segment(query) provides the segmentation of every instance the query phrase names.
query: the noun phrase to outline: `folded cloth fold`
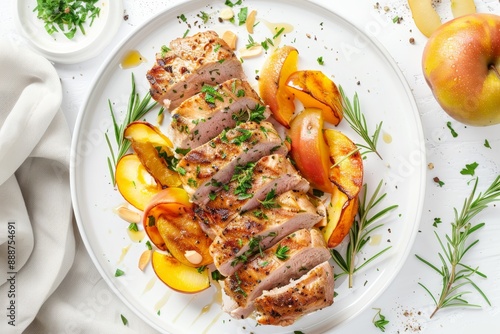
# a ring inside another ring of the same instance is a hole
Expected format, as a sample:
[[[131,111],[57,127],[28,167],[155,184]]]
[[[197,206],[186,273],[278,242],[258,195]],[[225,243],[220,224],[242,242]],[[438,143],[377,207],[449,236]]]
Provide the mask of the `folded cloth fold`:
[[[73,263],[75,248],[72,219],[68,169],[70,146],[70,134],[60,106],[62,99],[62,89],[58,75],[53,66],[44,58],[10,41],[0,39],[0,246],[0,268],[2,275],[0,290],[1,307],[7,313],[0,323],[0,333],[22,333],[34,319],[44,303],[59,285]]]

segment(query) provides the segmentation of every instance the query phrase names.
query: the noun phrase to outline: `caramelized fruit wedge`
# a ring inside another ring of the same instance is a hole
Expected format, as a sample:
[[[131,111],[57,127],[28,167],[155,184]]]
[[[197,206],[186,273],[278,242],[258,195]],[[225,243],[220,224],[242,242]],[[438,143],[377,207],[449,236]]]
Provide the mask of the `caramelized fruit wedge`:
[[[312,108],[308,108],[303,111],[293,119],[288,132],[291,142],[291,149],[290,154],[297,168],[310,183],[312,187],[331,194],[333,188],[329,177],[329,173],[331,165],[329,150],[322,133],[323,129],[323,119],[321,110]]]
[[[203,231],[200,226],[196,216],[192,209],[188,207],[183,207],[175,213],[169,212],[164,213],[159,216],[156,224],[159,232],[165,242],[167,248],[172,255],[183,264],[193,267],[198,267],[213,263],[213,259],[209,252],[209,248],[212,241]]]
[[[427,37],[428,37],[442,24],[441,19],[432,4],[432,0],[408,0],[408,3],[411,10],[413,19],[418,29]]]
[[[317,108],[322,110],[324,120],[335,125],[339,124],[343,117],[342,103],[340,93],[335,83],[321,71],[305,70],[293,72],[287,79],[286,86],[303,105],[305,108]]]
[[[166,158],[173,156],[171,141],[165,136],[161,132],[158,128],[148,122],[131,122],[124,131],[124,137],[130,140],[132,148],[137,155],[141,162],[148,171],[159,183],[165,187],[175,187],[180,186],[181,182],[178,173],[168,168]]]
[[[259,87],[260,95],[266,105],[268,105],[274,117],[279,123],[288,128],[291,120],[295,111],[294,95],[286,87],[286,81],[291,73],[297,71],[298,53],[297,49],[291,46],[284,46],[274,50],[272,54],[267,58],[259,74]]]
[[[162,188],[154,179],[145,168],[135,154],[129,154],[122,157],[118,162],[116,167],[115,178],[118,190],[127,202],[139,210],[143,211],[153,196],[157,194]]]
[[[324,232],[325,239],[329,248],[333,248],[339,245],[349,233],[357,213],[359,201],[357,197],[349,200],[344,194],[339,196],[339,202],[335,203],[332,202],[332,206],[327,208],[328,214],[332,214],[332,224],[335,225],[329,228],[329,226],[323,230]],[[335,220],[337,216],[339,219]]]
[[[332,168],[330,168],[329,175],[330,181],[334,183],[340,190],[346,194],[349,199],[356,198],[361,189],[363,184],[363,163],[361,155],[356,145],[346,136],[342,132],[332,129],[326,129],[324,132],[324,137],[329,148],[331,162],[333,163]]]
[[[326,242],[328,243],[330,237],[337,226],[343,210],[348,204],[348,197],[341,191],[334,185],[331,194],[331,198],[330,202],[327,206],[326,210],[327,214],[327,224],[322,230]]]
[[[161,253],[154,251],[152,257],[152,265],[155,272],[159,279],[172,289],[184,293],[195,293],[200,292],[206,289],[210,286],[209,272],[207,268],[200,271],[196,268],[185,265],[170,255]]]
[[[190,207],[192,205],[189,201],[189,197],[183,188],[167,188],[162,190],[161,190],[154,196],[150,200],[144,210],[142,218],[142,223],[145,231],[152,243],[160,250],[167,250],[167,246],[164,239],[159,232],[157,224],[160,215],[165,212],[176,213],[186,207]]]

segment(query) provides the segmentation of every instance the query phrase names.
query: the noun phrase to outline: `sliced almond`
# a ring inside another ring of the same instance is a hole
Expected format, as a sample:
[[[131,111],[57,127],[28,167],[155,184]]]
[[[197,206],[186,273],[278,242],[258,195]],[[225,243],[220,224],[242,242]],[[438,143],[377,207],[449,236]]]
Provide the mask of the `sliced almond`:
[[[246,49],[240,49],[239,52],[241,58],[250,58],[258,56],[263,53],[263,49],[261,45],[256,45]]]
[[[129,223],[137,223],[141,222],[142,218],[140,214],[138,212],[130,210],[128,207],[124,206],[119,206],[115,211],[120,218]]]
[[[138,266],[141,271],[144,271],[145,268],[149,263],[151,259],[152,254],[152,250],[146,250],[140,255]]]
[[[248,32],[248,33],[253,34],[254,30],[254,26],[257,12],[255,11],[257,10],[252,10],[248,16],[246,20],[246,28]]]
[[[228,45],[232,50],[235,50],[236,48],[237,35],[231,31],[228,30],[223,33],[222,38]]]
[[[193,250],[189,250],[184,253],[185,258],[191,263],[195,265],[199,264],[201,263],[203,259],[202,255],[197,252]]]
[[[219,18],[220,18],[224,20],[229,20],[233,18],[234,17],[234,13],[232,9],[229,7],[225,7],[227,8],[222,9],[219,14]]]

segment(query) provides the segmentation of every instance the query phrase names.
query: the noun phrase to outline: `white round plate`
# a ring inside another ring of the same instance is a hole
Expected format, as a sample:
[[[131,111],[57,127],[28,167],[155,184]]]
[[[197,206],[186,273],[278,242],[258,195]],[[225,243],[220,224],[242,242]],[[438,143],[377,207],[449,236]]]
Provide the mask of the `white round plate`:
[[[149,85],[145,77],[146,71],[153,65],[156,52],[174,38],[208,29],[220,32],[230,29],[238,33],[238,50],[248,43],[248,34],[244,28],[228,22],[220,23],[216,14],[225,6],[223,0],[208,4],[204,1],[185,2],[157,15],[124,40],[104,64],[91,88],[77,121],[72,145],[71,174],[72,196],[76,218],[86,246],[96,266],[110,286],[126,304],[157,330],[167,333],[290,333],[296,330],[307,334],[328,332],[357,315],[388,287],[406,260],[418,229],[424,196],[425,148],[419,115],[410,90],[402,75],[390,57],[378,44],[340,16],[314,3],[300,0],[254,0],[232,8],[237,14],[242,6],[257,10],[259,21],[284,22],[294,25],[293,31],[282,38],[281,45],[290,44],[299,49],[299,69],[319,69],[333,78],[352,97],[356,91],[371,134],[378,123],[383,122],[378,145],[383,161],[371,152],[365,156],[365,180],[370,195],[382,179],[385,183],[381,191],[388,193],[377,209],[393,205],[399,206],[379,222],[384,224],[366,246],[359,259],[366,258],[391,245],[390,250],[355,274],[353,288],[349,289],[344,275],[335,282],[337,295],[332,306],[303,317],[291,327],[256,326],[254,319],[238,320],[232,319],[221,310],[218,284],[199,294],[190,295],[174,292],[157,279],[150,265],[143,273],[137,267],[139,256],[146,249],[145,242],[133,242],[127,232],[127,225],[113,213],[113,209],[125,202],[118,192],[112,185],[107,164],[109,153],[104,134],[113,135],[112,122],[108,106],[108,99],[122,118],[131,89],[131,73],[135,76],[138,92],[143,96],[148,93]],[[132,69],[121,69],[120,60],[131,50],[138,50],[147,61]],[[255,75],[265,59],[265,55],[244,61],[243,65],[250,81],[255,84]],[[254,41],[259,42],[274,36],[262,22],[255,27]],[[338,128],[357,142],[363,143],[344,120]],[[153,111],[146,117],[151,123],[156,124],[157,111]],[[203,12],[212,17],[206,24],[197,16]],[[126,273],[120,277],[114,277],[117,267]],[[162,128],[167,130],[169,118],[164,121]],[[319,56],[324,59],[323,66],[318,61]],[[342,253],[345,243],[338,248]]]
[[[42,54],[48,59],[57,63],[66,64],[71,64],[81,62],[97,56],[109,43],[115,35],[123,19],[123,5],[121,0],[102,0],[95,4],[101,8],[99,17],[95,19],[92,25],[84,24],[85,36],[79,30],[71,40],[67,38],[63,34],[59,32],[49,35],[44,27],[44,22],[37,18],[37,12],[32,11],[37,7],[37,0],[18,0],[16,6],[16,23],[18,27],[34,49]]]

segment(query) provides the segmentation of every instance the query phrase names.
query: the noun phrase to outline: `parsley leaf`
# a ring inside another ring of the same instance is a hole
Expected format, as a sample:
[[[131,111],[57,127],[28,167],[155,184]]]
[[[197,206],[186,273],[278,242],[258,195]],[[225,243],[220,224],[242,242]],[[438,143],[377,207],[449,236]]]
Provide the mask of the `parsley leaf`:
[[[117,277],[123,276],[125,273],[124,271],[120,269],[116,269],[115,274],[114,276]]]
[[[447,122],[447,127],[448,127],[453,137],[456,138],[458,135],[458,133],[454,130],[450,121]]]
[[[465,168],[463,168],[460,172],[460,174],[465,175],[469,175],[474,176],[475,174],[475,170],[478,166],[478,163],[476,162],[474,162],[470,164],[466,164]]]
[[[277,248],[275,253],[277,258],[281,260],[285,260],[290,256],[287,254],[290,249],[288,246],[282,246],[280,243]]]

